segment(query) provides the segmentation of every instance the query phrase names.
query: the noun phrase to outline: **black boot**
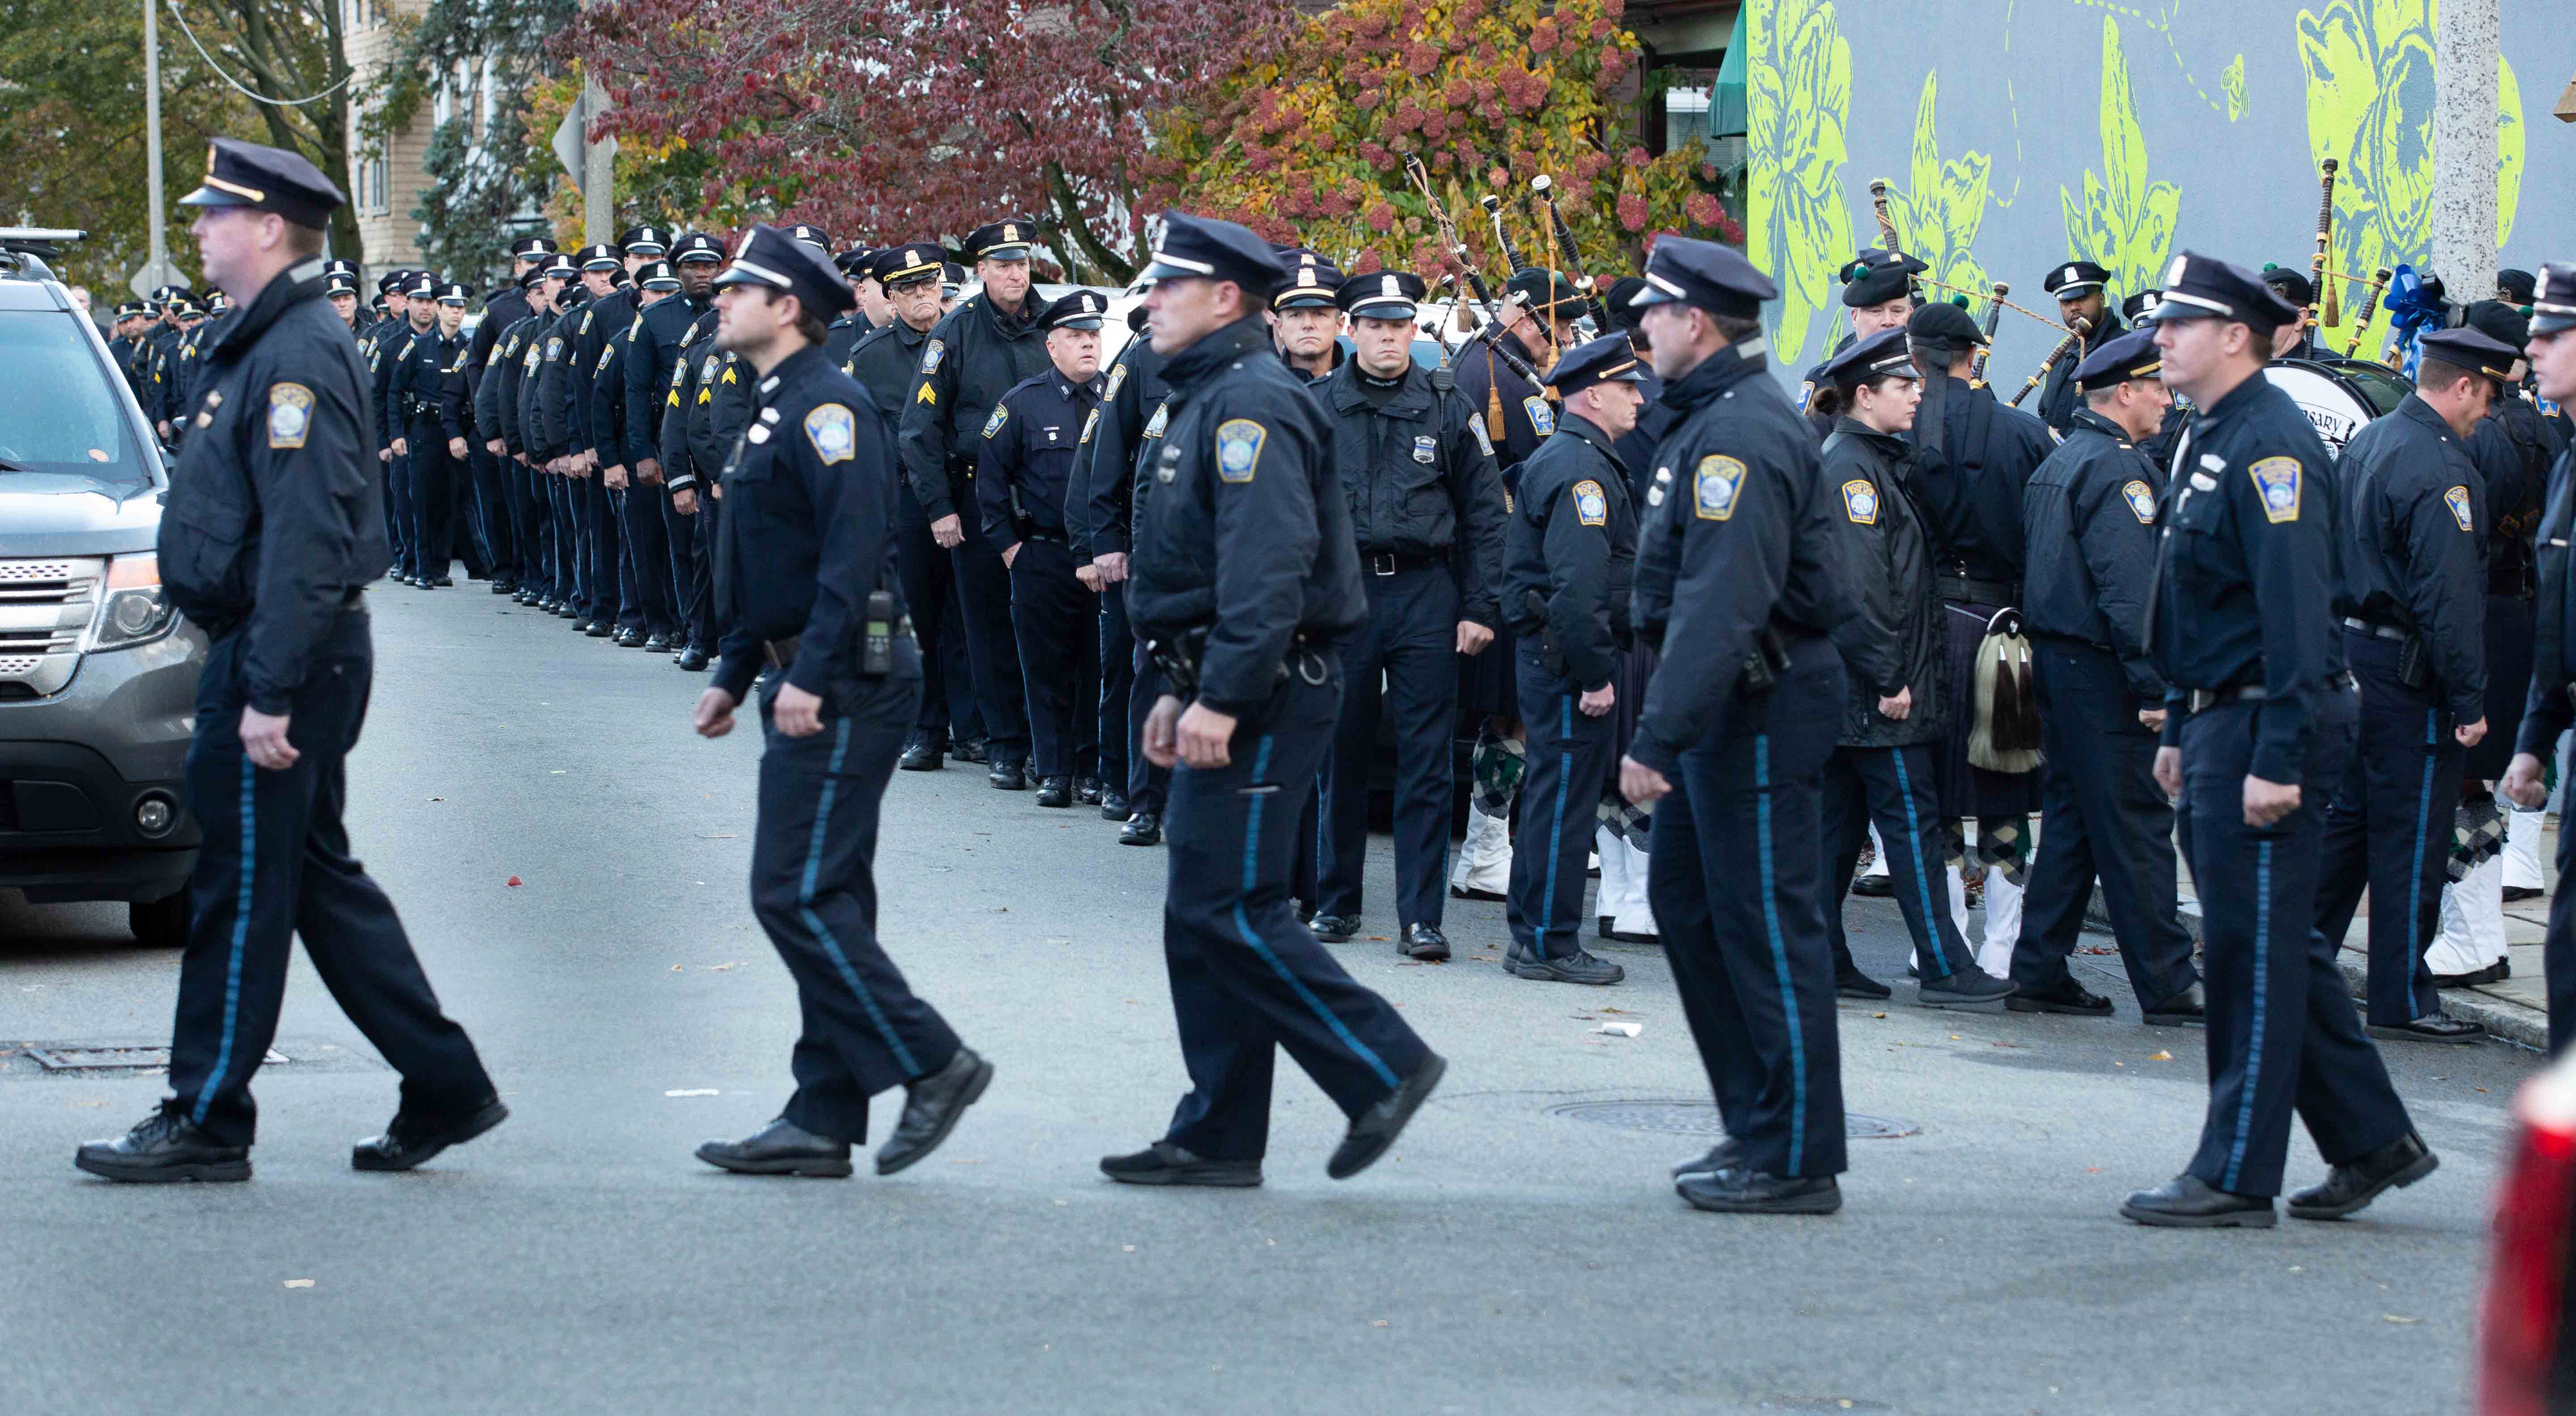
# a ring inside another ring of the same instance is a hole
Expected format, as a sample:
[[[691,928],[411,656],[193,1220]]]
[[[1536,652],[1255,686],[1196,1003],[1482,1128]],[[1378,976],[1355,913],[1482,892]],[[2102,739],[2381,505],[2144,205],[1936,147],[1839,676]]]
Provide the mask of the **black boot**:
[[[995,752],[989,761],[988,780],[991,786],[997,789],[1016,792],[1025,789],[1027,783],[1024,763],[1005,753]]]
[[[944,765],[944,750],[941,741],[927,733],[917,733],[906,746],[898,762],[898,769],[915,772],[941,770]]]
[[[1065,808],[1071,806],[1074,800],[1074,788],[1072,778],[1064,773],[1043,777],[1035,800],[1038,806],[1050,808]]]
[[[1119,845],[1152,846],[1159,845],[1163,838],[1159,813],[1141,812],[1129,818],[1119,836]]]
[[[1839,1187],[1834,1177],[1792,1178],[1739,1168],[1683,1175],[1676,1180],[1676,1192],[1696,1209],[1715,1212],[1758,1214],[1832,1214],[1840,1209]]]
[[[2023,989],[2005,999],[2008,1011],[2027,1013],[2056,1013],[2107,1018],[2113,1013],[2113,1005],[2107,997],[2092,993],[2069,974],[2053,985],[2037,989]]]

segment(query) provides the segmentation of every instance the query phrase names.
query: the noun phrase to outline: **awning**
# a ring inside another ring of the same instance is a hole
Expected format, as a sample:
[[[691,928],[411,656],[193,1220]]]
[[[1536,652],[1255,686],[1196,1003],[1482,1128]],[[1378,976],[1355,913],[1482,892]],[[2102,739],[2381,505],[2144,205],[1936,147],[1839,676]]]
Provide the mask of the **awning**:
[[[1747,76],[1747,31],[1746,12],[1750,3],[1738,9],[1720,68],[1714,81],[1709,108],[1709,134],[1712,140],[1744,136],[1748,133]]]

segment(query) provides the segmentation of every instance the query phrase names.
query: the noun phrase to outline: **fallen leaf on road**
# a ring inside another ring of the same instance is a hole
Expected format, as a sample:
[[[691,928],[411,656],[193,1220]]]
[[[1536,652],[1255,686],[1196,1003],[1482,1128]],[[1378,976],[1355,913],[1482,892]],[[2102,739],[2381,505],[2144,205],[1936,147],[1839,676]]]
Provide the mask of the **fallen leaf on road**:
[[[1606,1014],[1623,1014],[1631,1011],[1615,1007],[1605,1006],[1599,1009],[1599,1011]]]
[[[1950,1034],[1950,1040],[1962,1040],[1962,1035],[1956,1034]]]
[[[711,1088],[665,1090],[664,1095],[669,1098],[693,1097],[702,1096],[714,1096],[719,1094],[718,1089]]]
[[[2481,1093],[2488,1093],[2490,1089],[2485,1087],[2478,1087],[2474,1089]]]
[[[684,971],[684,965],[676,963],[671,966],[671,971],[678,972]]]
[[[1122,1245],[1122,1252],[1131,1253],[1136,1252],[1136,1246],[1132,1244]]]
[[[1390,936],[1365,936],[1371,942],[1389,942]]]
[[[315,1287],[316,1280],[307,1278],[305,1279],[291,1279],[283,1281],[283,1287],[290,1289],[303,1289]]]
[[[1871,1014],[1872,1018],[1877,1019],[1885,1019],[1889,1014],[1883,1012],[1875,1012]]]
[[[2157,1053],[2151,1054],[2147,1060],[2156,1061],[2169,1061],[2173,1060],[2172,1054],[2168,1051],[2159,1050]]]
[[[2420,1322],[2421,1318],[2392,1314],[2383,1314],[2383,1320],[2391,1324],[2408,1325]]]
[[[2116,1061],[2114,1063],[2114,1067],[2125,1067],[2125,1063]]]

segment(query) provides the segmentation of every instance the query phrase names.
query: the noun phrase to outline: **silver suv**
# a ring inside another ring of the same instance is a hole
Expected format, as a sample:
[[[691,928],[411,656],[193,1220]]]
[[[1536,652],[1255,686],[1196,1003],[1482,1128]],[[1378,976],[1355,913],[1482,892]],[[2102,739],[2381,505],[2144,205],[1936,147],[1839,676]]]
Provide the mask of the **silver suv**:
[[[184,769],[207,638],[174,611],[160,585],[154,546],[168,480],[163,451],[97,329],[46,268],[41,257],[80,233],[0,228],[0,366],[12,374],[0,407],[0,890],[15,889],[31,902],[127,901],[137,939],[155,947],[184,944],[188,920],[187,883],[201,833],[185,804]]]

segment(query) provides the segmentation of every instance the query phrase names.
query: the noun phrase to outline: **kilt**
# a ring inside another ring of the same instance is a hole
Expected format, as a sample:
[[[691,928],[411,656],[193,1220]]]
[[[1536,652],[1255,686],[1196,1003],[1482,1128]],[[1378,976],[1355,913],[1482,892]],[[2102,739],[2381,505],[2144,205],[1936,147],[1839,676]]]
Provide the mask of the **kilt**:
[[[1976,720],[1975,668],[1977,651],[1990,621],[2008,606],[1945,602],[1951,716],[1939,757],[1939,810],[1945,819],[1973,817],[1987,824],[2036,813],[2040,807],[2041,771],[2005,774],[1974,767],[1968,761],[1968,745]]]
[[[2504,775],[2511,759],[2532,676],[2535,628],[2533,603],[2523,598],[2491,595],[2485,601],[2484,632],[2487,678],[2485,705],[2487,735],[2465,755],[2465,776],[2472,780],[2498,780]]]

